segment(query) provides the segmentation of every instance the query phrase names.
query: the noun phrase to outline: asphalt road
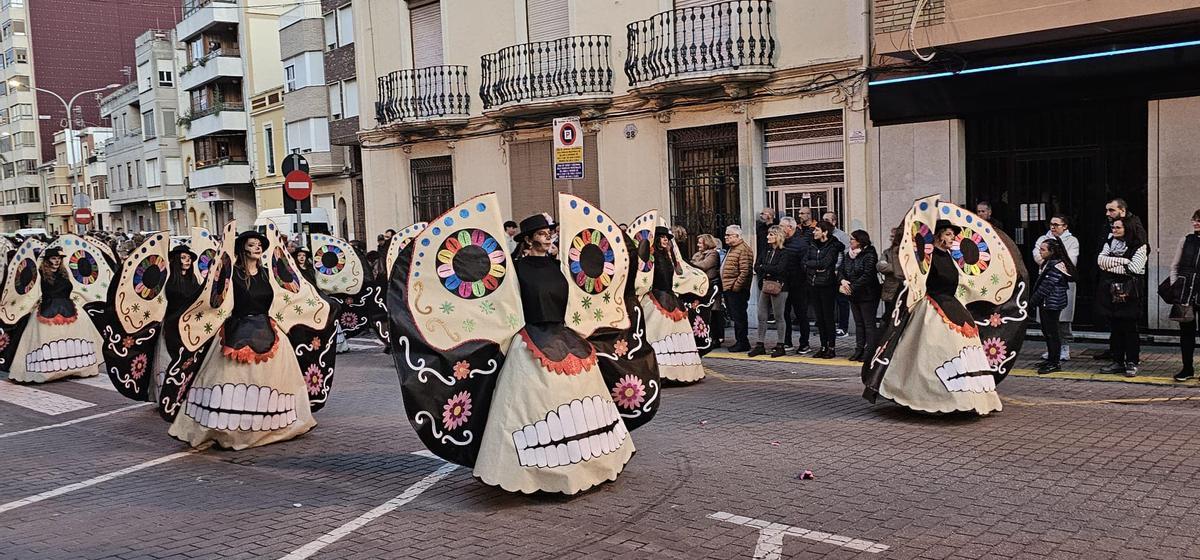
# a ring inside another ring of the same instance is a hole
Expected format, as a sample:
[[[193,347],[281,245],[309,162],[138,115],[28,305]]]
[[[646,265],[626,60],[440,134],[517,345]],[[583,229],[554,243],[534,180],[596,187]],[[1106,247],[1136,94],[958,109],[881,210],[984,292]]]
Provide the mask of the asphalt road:
[[[888,404],[868,405],[853,367],[709,359],[710,377],[696,386],[667,388],[656,420],[632,434],[638,451],[618,480],[576,497],[513,495],[479,483],[468,471],[427,456],[403,416],[397,377],[388,357],[360,342],[361,350],[342,355],[331,404],[317,414],[318,428],[297,440],[240,452],[192,451],[167,435],[167,425],[148,407],[127,401],[102,383],[69,381],[28,388],[0,381],[0,559],[135,558],[678,558],[1200,558],[1195,522],[1200,511],[1200,448],[1200,388],[1013,377],[1000,385],[1005,410],[988,418],[921,416]]]

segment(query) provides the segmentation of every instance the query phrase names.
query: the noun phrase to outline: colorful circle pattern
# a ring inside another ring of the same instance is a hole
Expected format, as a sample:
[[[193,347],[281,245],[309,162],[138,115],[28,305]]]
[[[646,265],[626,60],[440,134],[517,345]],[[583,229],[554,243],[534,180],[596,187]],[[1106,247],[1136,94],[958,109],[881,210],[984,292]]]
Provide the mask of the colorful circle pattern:
[[[485,231],[474,228],[467,228],[455,232],[444,239],[437,252],[437,273],[444,287],[450,292],[464,299],[474,299],[486,296],[498,289],[502,282],[506,273],[506,257],[504,249],[498,241]]]
[[[951,255],[960,269],[967,275],[974,276],[981,274],[988,269],[991,258],[989,246],[979,232],[969,228],[963,228],[960,235],[956,240],[951,249]]]
[[[197,259],[197,268],[199,271],[201,278],[206,278],[216,256],[216,251],[210,248],[201,252]]]
[[[78,250],[71,254],[69,261],[68,266],[76,282],[85,285],[91,285],[97,281],[99,274],[99,268],[94,257],[86,251]]]
[[[596,229],[583,229],[573,238],[568,256],[569,269],[577,286],[589,294],[597,294],[603,292],[612,282],[615,269],[615,254],[608,239]]]
[[[323,275],[330,276],[341,272],[346,266],[346,256],[340,247],[332,244],[325,244],[317,249],[314,258],[316,271]]]
[[[653,239],[653,231],[648,229],[644,229],[637,232],[634,237],[637,248],[639,263],[639,271],[644,273],[652,270],[654,263],[654,252],[652,251]]]
[[[934,244],[934,232],[928,225],[922,222],[915,222],[912,226],[912,238],[914,245],[914,255],[922,274],[927,273],[930,269]]]
[[[277,247],[272,262],[272,269],[277,284],[292,293],[299,293],[300,289],[299,276],[289,262],[286,254],[282,248]]]
[[[167,262],[158,255],[148,255],[136,266],[133,276],[134,289],[138,296],[145,300],[151,300],[158,296],[164,286],[167,275]]]

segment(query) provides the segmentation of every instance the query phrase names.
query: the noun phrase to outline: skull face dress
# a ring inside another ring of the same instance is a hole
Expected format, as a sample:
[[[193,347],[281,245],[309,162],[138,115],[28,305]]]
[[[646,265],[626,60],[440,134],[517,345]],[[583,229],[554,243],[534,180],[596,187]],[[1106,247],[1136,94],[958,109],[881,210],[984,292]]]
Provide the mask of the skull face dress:
[[[15,353],[16,359],[9,374],[10,381],[41,383],[69,377],[91,377],[99,374],[101,341],[99,333],[90,321],[82,320],[77,305],[71,298],[73,287],[64,270],[65,265],[61,265],[55,278],[42,274],[40,280],[41,300],[21,338]]]

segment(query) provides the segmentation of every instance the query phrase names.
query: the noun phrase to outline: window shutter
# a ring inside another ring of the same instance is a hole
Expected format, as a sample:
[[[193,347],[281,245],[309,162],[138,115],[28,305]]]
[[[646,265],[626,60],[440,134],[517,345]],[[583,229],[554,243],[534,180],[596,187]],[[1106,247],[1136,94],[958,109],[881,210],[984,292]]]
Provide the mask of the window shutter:
[[[423,68],[433,66],[439,66],[443,64],[442,39],[442,32],[440,16],[440,2],[435,2],[410,9],[410,18],[413,54],[413,68]]]
[[[549,41],[566,37],[570,35],[568,0],[527,0],[527,22],[529,42]]]

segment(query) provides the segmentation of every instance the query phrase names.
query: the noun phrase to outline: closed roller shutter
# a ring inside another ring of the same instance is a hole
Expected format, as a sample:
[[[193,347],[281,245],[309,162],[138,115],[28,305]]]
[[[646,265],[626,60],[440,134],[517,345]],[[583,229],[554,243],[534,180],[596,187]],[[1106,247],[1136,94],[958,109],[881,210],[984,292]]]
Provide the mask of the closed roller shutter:
[[[413,68],[420,68],[443,65],[442,36],[442,29],[440,17],[440,2],[434,2],[410,8],[410,22],[412,37],[413,59]]]
[[[553,181],[551,149],[552,141],[546,140],[514,143],[509,147],[509,157],[512,209],[512,219],[518,220],[539,212],[547,212],[557,217],[557,192],[568,192],[568,180]],[[595,204],[599,204],[598,155],[595,134],[589,134],[584,137],[584,179],[574,181],[574,194]]]
[[[568,0],[527,0],[527,16],[528,38],[529,42],[536,42],[547,41],[564,38],[570,35]]]

